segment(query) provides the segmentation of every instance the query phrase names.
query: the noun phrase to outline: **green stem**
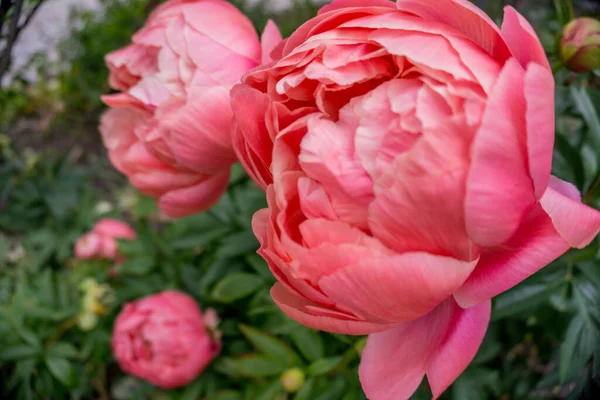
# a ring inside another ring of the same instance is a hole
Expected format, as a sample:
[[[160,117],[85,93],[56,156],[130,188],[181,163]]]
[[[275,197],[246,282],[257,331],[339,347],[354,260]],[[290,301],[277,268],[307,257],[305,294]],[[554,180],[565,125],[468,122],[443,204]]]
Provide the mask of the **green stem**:
[[[563,26],[570,22],[574,17],[574,8],[571,0],[554,0],[554,4],[557,14],[559,21]]]

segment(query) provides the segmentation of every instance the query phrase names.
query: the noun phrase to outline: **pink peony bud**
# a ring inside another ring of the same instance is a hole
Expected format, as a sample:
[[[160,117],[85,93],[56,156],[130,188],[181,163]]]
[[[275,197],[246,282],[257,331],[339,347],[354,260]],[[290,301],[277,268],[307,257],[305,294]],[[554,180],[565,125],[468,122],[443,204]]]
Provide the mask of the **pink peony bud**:
[[[123,258],[118,252],[116,239],[125,239],[134,240],[136,236],[135,231],[128,225],[121,221],[113,219],[102,219],[94,226],[93,230],[80,238],[77,242],[75,248],[75,256],[79,259],[84,259],[99,258],[119,261]]]
[[[171,388],[183,386],[194,380],[220,351],[221,345],[209,332],[205,325],[205,321],[198,306],[193,299],[184,293],[173,291],[165,291],[127,304],[117,318],[112,336],[112,347],[114,356],[123,370],[148,381],[157,386],[164,388]]]
[[[560,56],[564,64],[570,69],[577,72],[585,72],[600,68],[600,21],[592,18],[583,17],[575,19],[565,26],[561,41],[560,52]]]

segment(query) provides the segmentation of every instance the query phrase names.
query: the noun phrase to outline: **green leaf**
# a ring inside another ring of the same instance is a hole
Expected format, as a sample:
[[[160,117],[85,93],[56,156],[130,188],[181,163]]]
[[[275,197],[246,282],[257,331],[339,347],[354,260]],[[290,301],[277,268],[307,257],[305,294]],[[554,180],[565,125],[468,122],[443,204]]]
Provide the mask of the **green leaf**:
[[[311,400],[313,397],[313,388],[315,384],[315,380],[312,378],[307,380],[300,390],[297,392],[293,398],[293,400]]]
[[[8,241],[4,235],[5,234],[0,233],[0,266],[5,261],[8,253]]]
[[[29,345],[25,344],[17,344],[0,350],[0,361],[11,361],[32,358],[36,357],[40,352],[39,348],[33,347]]]
[[[500,375],[498,371],[481,368],[472,368],[464,372],[456,381],[452,387],[452,400],[477,400],[489,398],[498,398],[501,393],[501,386]]]
[[[155,263],[153,258],[148,256],[147,257],[137,257],[129,259],[127,261],[120,265],[119,270],[121,274],[143,275],[149,273],[153,268]]]
[[[59,342],[49,349],[48,354],[55,357],[67,358],[68,359],[70,358],[74,359],[80,357],[79,353],[75,347],[71,344],[67,342]]]
[[[313,376],[317,376],[326,374],[330,372],[336,368],[340,364],[343,359],[343,356],[336,356],[334,357],[324,358],[316,361],[309,366],[307,370],[308,374]]]
[[[303,364],[301,360],[291,347],[281,340],[267,333],[245,325],[240,325],[239,327],[244,336],[253,344],[256,349],[288,366],[298,366]]]
[[[257,273],[266,279],[274,279],[272,274],[266,262],[263,258],[256,254],[250,254],[245,256],[246,261]]]
[[[217,257],[222,258],[231,258],[256,252],[259,247],[259,244],[256,237],[252,231],[243,231],[229,236],[224,239],[223,243],[219,248],[217,252]]]
[[[561,384],[576,378],[582,374],[595,349],[596,345],[600,340],[598,332],[588,326],[584,318],[580,315],[576,315],[571,321],[568,327],[565,338],[560,348],[560,354],[559,377]]]
[[[578,109],[589,127],[592,141],[597,152],[600,150],[600,118],[592,100],[590,97],[586,88],[571,86],[571,94]]]
[[[226,276],[214,286],[211,296],[215,300],[224,303],[230,303],[248,296],[258,290],[262,286],[264,285],[264,280],[260,277],[256,275],[247,273],[235,273]]]
[[[218,400],[242,400],[242,396],[239,392],[231,390],[224,390],[216,393],[212,396],[211,395],[211,399]]]
[[[511,316],[521,316],[526,317],[540,306],[547,302],[550,297],[562,286],[566,283],[561,279],[548,278],[540,279],[535,277],[527,280],[512,289],[497,296],[494,302],[494,310],[492,316],[492,320],[499,320]]]
[[[47,356],[45,359],[45,363],[52,375],[60,382],[67,387],[73,387],[76,381],[76,377],[75,372],[70,362],[64,358],[51,356]]]
[[[321,359],[324,355],[324,346],[323,341],[320,335],[317,331],[300,326],[298,326],[297,329],[293,330],[290,335],[292,340],[297,348],[308,361],[315,361]]]
[[[252,400],[276,400],[278,394],[282,392],[282,385],[280,381],[276,380],[258,392],[258,394],[253,397]]]
[[[213,229],[201,232],[194,232],[187,234],[183,237],[177,240],[172,243],[172,247],[175,249],[179,249],[194,248],[200,245],[205,245],[209,243],[214,240],[218,239],[227,234],[232,229],[228,226],[223,226],[221,227],[217,227]]]
[[[315,400],[328,400],[339,399],[346,391],[346,383],[343,378],[340,377],[332,382],[326,387],[328,388],[313,399]]]
[[[573,290],[574,298],[579,310],[580,315],[583,317],[588,327],[596,330],[600,335],[600,289],[591,281],[579,279],[573,279]]]
[[[286,365],[270,357],[260,354],[250,354],[235,358],[225,357],[220,359],[216,366],[217,370],[225,374],[236,377],[244,377],[259,378],[279,375],[287,369]]]

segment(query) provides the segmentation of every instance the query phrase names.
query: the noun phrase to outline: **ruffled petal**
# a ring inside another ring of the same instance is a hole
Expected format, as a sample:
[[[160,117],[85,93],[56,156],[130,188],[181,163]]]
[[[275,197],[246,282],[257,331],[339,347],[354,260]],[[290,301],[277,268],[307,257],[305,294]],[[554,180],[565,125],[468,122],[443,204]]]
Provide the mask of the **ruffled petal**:
[[[502,26],[502,34],[514,56],[521,64],[526,69],[530,62],[536,63],[543,67],[549,71],[551,70],[546,54],[542,45],[534,30],[528,21],[516,11],[513,7],[507,6],[504,10],[504,20]]]
[[[390,323],[408,321],[422,316],[430,311],[447,298],[461,286],[474,269],[477,261],[465,262],[450,258],[419,252],[413,252],[387,257],[379,257],[371,256],[360,259],[360,255],[355,253],[355,264],[342,268],[320,279],[319,286],[329,299],[358,315],[368,320],[384,321]]]
[[[282,37],[280,32],[276,24],[272,20],[268,20],[261,37],[262,57],[262,64],[267,64],[273,60],[271,56],[272,51],[282,42]]]
[[[548,216],[538,204],[529,214],[513,237],[500,247],[486,249],[482,254],[479,262],[474,271],[464,284],[453,296],[462,307],[469,307],[489,299],[511,288],[535,273],[565,253],[570,247],[557,232]]]
[[[539,202],[551,219],[554,227],[558,233],[571,247],[582,248],[586,247],[598,234],[600,230],[600,211],[583,204],[579,198],[573,198],[572,193],[577,190],[571,185],[557,178],[552,177],[548,188]]]
[[[467,0],[397,0],[397,8],[408,13],[417,15],[426,20],[434,20],[454,28],[464,33],[468,38],[472,39],[496,59],[502,63],[510,57],[510,51],[499,29],[493,21],[479,8]]]
[[[301,324],[314,329],[343,334],[360,335],[383,331],[391,328],[394,325],[381,324],[359,320],[359,319],[350,315],[346,315],[336,310],[329,310],[322,307],[303,298],[296,296],[291,293],[280,283],[276,283],[271,290],[271,296],[280,309],[288,316]]]
[[[229,169],[227,171],[212,177],[193,186],[181,189],[171,191],[160,197],[158,204],[160,209],[168,216],[174,218],[178,218],[187,216],[202,212],[213,206],[221,197],[227,188],[229,177]]]
[[[555,134],[554,99],[554,78],[550,71],[536,64],[530,64],[526,70],[524,84],[526,105],[528,162],[530,173],[534,186],[536,199],[540,199],[546,190],[550,178]]]
[[[370,400],[408,400],[420,384],[423,377],[427,374],[434,397],[439,396],[464,370],[476,354],[486,332],[490,316],[490,302],[465,310],[461,308],[450,298],[430,313],[416,320],[400,324],[387,331],[370,335],[366,346],[363,351],[359,374],[363,389]]]
[[[525,99],[523,95],[524,73],[523,68],[512,58],[504,68],[489,98],[481,126],[475,137],[472,147],[472,159],[467,184],[465,212],[467,232],[470,238],[480,245],[489,246],[499,245],[509,239],[516,231],[525,215],[535,203],[534,190],[528,168],[526,143],[527,137],[525,113],[526,108]]]

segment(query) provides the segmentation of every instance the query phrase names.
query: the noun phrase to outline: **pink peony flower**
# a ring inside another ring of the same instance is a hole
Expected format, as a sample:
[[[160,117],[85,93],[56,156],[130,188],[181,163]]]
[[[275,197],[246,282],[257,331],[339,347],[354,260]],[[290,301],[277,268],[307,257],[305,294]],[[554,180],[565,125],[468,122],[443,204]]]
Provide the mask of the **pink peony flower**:
[[[600,213],[582,204],[578,191],[570,184],[550,176],[554,135],[554,81],[543,48],[528,22],[512,8],[507,6],[501,30],[483,12],[466,0],[337,0],[321,9],[319,15],[302,26],[272,53],[275,60],[250,72],[232,91],[232,105],[236,120],[233,131],[234,147],[248,173],[266,190],[269,207],[255,214],[252,226],[261,244],[260,252],[278,280],[271,293],[276,303],[293,319],[312,328],[347,334],[371,334],[364,350],[359,376],[370,400],[408,399],[426,375],[436,398],[462,373],[479,348],[490,318],[490,298],[519,283],[573,247],[581,248],[590,243],[600,230]]]
[[[112,340],[113,355],[123,370],[163,388],[171,388],[183,386],[194,380],[220,351],[221,346],[213,331],[207,327],[199,308],[193,299],[184,293],[173,291],[166,291],[126,304],[116,320]],[[213,311],[208,310],[207,314],[212,315]]]
[[[136,233],[130,226],[123,222],[115,219],[102,219],[96,224],[92,230],[84,235],[76,242],[75,249],[75,256],[79,259],[84,259],[99,258],[118,261],[122,261],[122,257],[117,250],[117,239],[125,239],[134,240],[136,237]]]
[[[160,209],[170,217],[182,217],[203,211],[216,203],[227,187],[230,167],[236,160],[230,137],[231,112],[229,93],[232,86],[240,81],[242,75],[263,61],[268,61],[270,51],[282,40],[277,28],[271,21],[267,24],[262,39],[262,47],[251,22],[231,4],[223,0],[171,0],[158,7],[149,18],[143,28],[134,35],[130,45],[107,55],[106,61],[110,71],[109,84],[122,93],[103,96],[103,101],[112,108],[101,119],[100,130],[111,161],[117,169],[128,177],[132,184],[145,194],[157,198]]]

